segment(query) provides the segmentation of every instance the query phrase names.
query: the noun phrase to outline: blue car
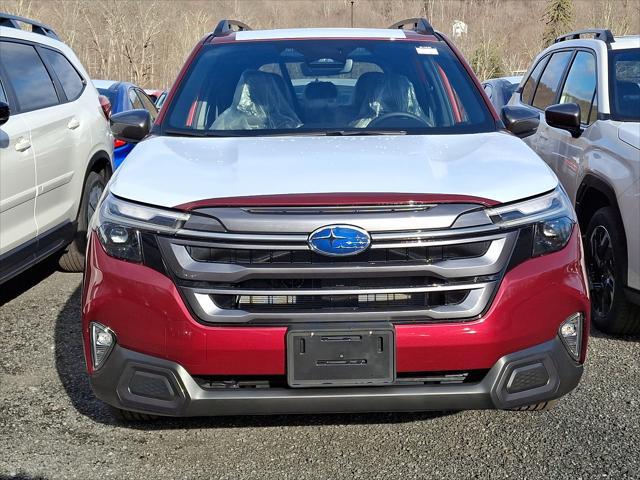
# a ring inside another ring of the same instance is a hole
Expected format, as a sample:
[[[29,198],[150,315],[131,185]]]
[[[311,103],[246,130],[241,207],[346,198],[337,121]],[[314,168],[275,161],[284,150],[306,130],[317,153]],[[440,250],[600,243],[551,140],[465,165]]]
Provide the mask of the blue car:
[[[141,88],[131,83],[106,80],[93,80],[94,85],[100,94],[108,98],[111,104],[111,113],[113,114],[134,109],[146,109],[150,113],[153,120],[156,118],[158,111],[153,102]],[[121,140],[116,139],[114,142],[114,164],[117,169],[129,153],[134,148],[134,144],[127,143]]]

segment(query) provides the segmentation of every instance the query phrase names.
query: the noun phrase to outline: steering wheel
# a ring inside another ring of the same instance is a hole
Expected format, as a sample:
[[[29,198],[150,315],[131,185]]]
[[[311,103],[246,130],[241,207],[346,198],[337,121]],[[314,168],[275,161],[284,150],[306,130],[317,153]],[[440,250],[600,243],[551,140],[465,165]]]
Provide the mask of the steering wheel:
[[[367,128],[405,128],[428,127],[431,125],[426,120],[416,115],[406,112],[392,112],[375,117],[368,125]]]

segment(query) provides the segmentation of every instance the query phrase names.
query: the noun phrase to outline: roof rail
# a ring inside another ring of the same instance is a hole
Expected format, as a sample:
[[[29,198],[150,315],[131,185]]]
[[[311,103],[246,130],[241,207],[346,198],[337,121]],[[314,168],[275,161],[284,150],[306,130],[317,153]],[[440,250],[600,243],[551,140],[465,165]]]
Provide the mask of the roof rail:
[[[50,27],[37,21],[23,17],[1,12],[0,13],[0,26],[12,28],[21,29],[19,23],[31,25],[31,32],[39,34],[58,40],[59,38],[55,31]]]
[[[214,37],[229,35],[230,34],[237,31],[241,31],[252,30],[248,25],[240,21],[227,19],[224,19],[219,22],[214,31],[213,34]],[[233,27],[237,27],[234,31]]]
[[[580,39],[580,35],[593,35],[593,38],[599,40],[603,41],[608,44],[615,42],[614,36],[610,30],[606,29],[585,29],[568,33],[557,37],[554,41],[554,43],[558,43],[564,41],[576,39]]]
[[[409,25],[413,28],[408,28],[408,30],[412,30],[419,34],[428,35],[435,35],[435,31],[431,24],[424,18],[420,18],[416,17],[402,20],[388,27],[390,29],[405,29],[404,27]]]

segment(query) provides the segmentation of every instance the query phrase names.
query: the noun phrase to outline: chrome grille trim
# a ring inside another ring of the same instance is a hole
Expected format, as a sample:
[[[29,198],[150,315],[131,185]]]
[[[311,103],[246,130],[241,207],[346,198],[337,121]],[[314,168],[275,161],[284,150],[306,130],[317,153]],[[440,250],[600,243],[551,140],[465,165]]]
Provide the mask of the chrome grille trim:
[[[472,237],[458,243],[470,243],[491,239],[492,243],[486,253],[480,257],[446,260],[429,264],[413,265],[409,264],[387,265],[364,264],[360,263],[315,265],[311,266],[290,265],[246,266],[237,264],[200,262],[194,260],[187,251],[186,244],[176,240],[159,237],[158,242],[166,262],[177,277],[186,280],[225,282],[236,283],[244,280],[258,278],[301,278],[338,277],[359,275],[388,276],[396,276],[412,274],[430,274],[449,279],[460,277],[480,276],[496,274],[503,268],[509,257],[517,235],[516,231],[489,237]],[[442,241],[435,245],[444,245]],[[210,246],[214,244],[201,243]]]
[[[228,310],[218,307],[207,292],[202,292],[197,289],[183,288],[183,292],[198,316],[206,322],[215,323],[264,323],[283,322],[336,321],[396,321],[420,319],[424,321],[428,319],[441,320],[470,318],[480,314],[490,299],[494,288],[481,288],[472,290],[463,302],[454,305],[440,306],[429,309],[394,311],[364,311],[270,312],[253,313],[240,310]],[[488,286],[496,286],[494,282]]]
[[[462,243],[469,243],[475,241],[481,241],[482,237],[476,238],[465,238],[477,235],[489,236],[493,234],[500,235],[500,230],[493,225],[483,225],[465,228],[425,231],[370,232],[373,244],[371,248],[391,248],[395,246],[420,246],[437,245],[433,243],[427,244],[431,239],[440,239],[441,244]],[[276,248],[289,249],[307,249],[308,234],[270,234],[209,232],[194,230],[182,229],[176,232],[177,237],[218,240],[218,247],[223,248],[255,248],[272,249]],[[247,246],[251,242],[251,247]]]
[[[317,295],[328,296],[351,295],[419,293],[456,291],[465,290],[478,290],[483,289],[494,284],[496,282],[486,282],[482,283],[476,283],[445,285],[391,288],[367,288],[355,289],[349,288],[327,289],[266,289],[262,290],[233,288],[192,288],[195,293],[230,295],[243,296],[306,296]]]

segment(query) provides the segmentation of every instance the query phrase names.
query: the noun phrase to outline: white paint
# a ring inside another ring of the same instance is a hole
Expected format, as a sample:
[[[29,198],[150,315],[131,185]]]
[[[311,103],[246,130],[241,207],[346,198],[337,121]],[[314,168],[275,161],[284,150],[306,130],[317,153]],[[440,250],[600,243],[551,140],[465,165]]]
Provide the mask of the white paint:
[[[153,205],[171,207],[207,198],[281,194],[348,192],[433,193],[472,195],[507,202],[543,193],[556,187],[557,179],[549,167],[520,140],[504,133],[495,132],[483,134],[346,137],[305,137],[295,136],[240,138],[201,138],[155,137],[140,143],[118,170],[111,184],[111,191],[120,197]]]
[[[237,41],[252,40],[298,39],[317,38],[358,38],[403,39],[407,37],[401,29],[378,29],[356,28],[298,28],[296,29],[253,30],[243,31],[236,32],[235,37]]]

